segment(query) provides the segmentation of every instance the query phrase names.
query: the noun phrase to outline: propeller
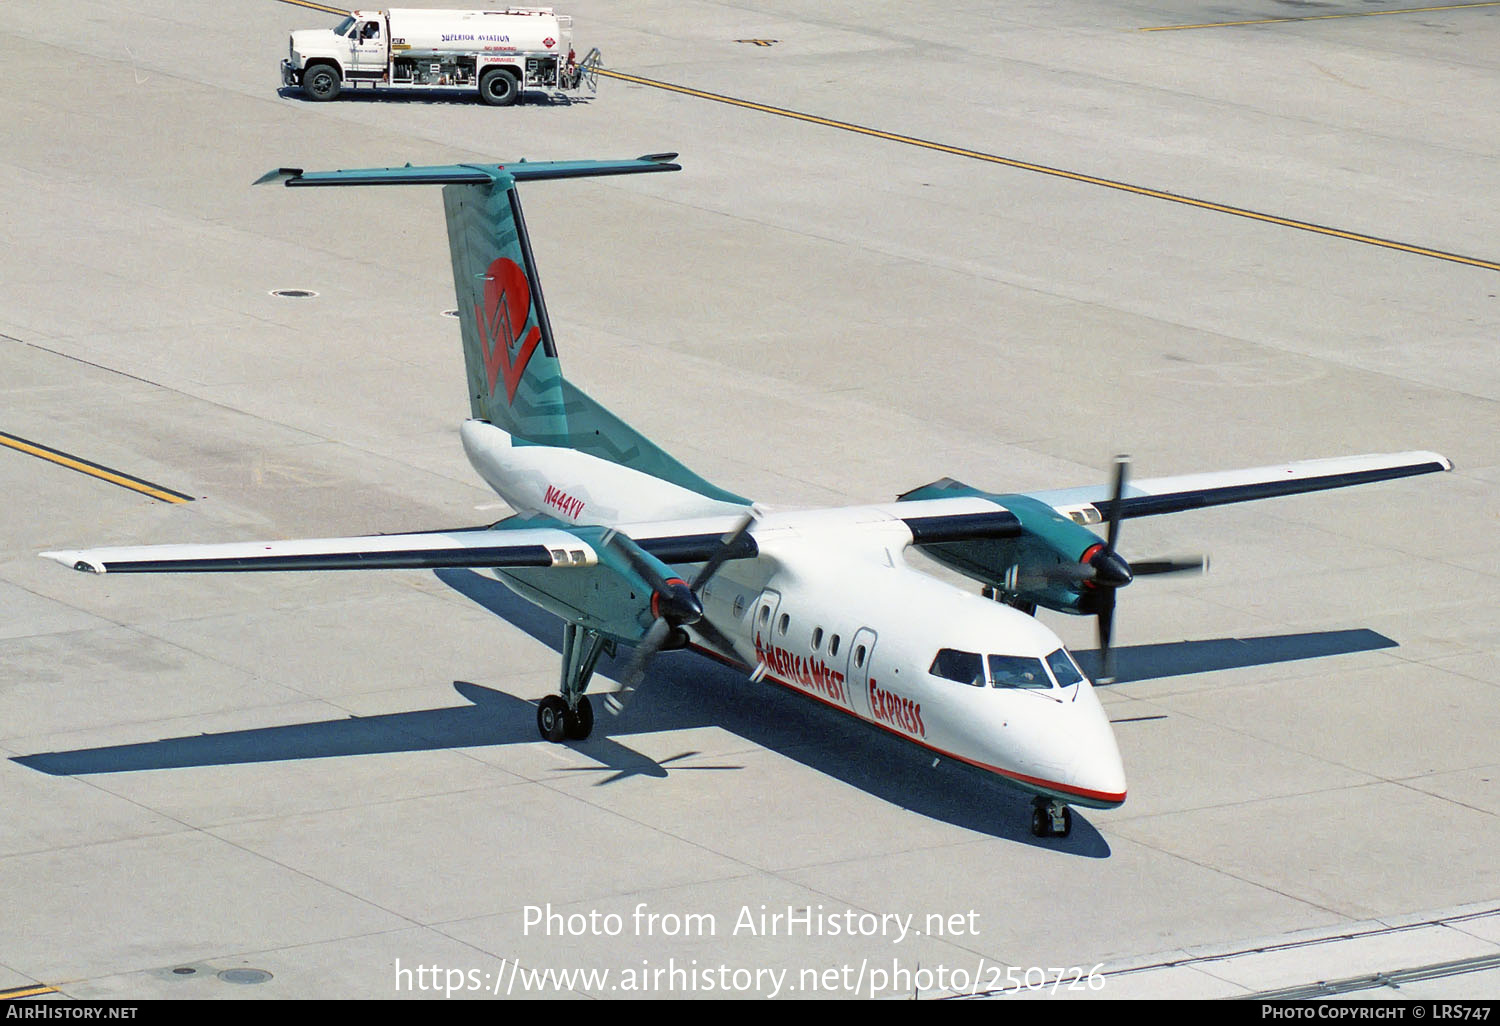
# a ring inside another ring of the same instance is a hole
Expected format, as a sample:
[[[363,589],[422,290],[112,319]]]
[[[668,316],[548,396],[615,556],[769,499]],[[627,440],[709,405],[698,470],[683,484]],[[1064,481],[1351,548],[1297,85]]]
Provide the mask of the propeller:
[[[1102,673],[1097,682],[1103,684],[1113,683],[1116,678],[1114,656],[1111,644],[1117,590],[1131,583],[1136,576],[1199,571],[1207,569],[1208,561],[1204,556],[1168,557],[1129,563],[1119,555],[1116,548],[1122,519],[1123,500],[1130,460],[1127,455],[1117,455],[1115,460],[1106,540],[1101,544],[1093,546],[1084,553],[1078,569],[1083,571],[1080,580],[1093,593],[1102,668]]]
[[[644,678],[647,664],[684,626],[690,626],[717,648],[730,652],[735,651],[728,638],[706,618],[700,595],[702,590],[728,559],[757,517],[751,510],[720,541],[720,546],[698,572],[690,584],[678,578],[664,578],[653,563],[643,559],[636,547],[619,544],[619,534],[613,530],[604,536],[602,544],[615,549],[652,588],[651,609],[654,619],[618,678],[622,688],[604,699],[605,708],[614,716],[620,715]]]

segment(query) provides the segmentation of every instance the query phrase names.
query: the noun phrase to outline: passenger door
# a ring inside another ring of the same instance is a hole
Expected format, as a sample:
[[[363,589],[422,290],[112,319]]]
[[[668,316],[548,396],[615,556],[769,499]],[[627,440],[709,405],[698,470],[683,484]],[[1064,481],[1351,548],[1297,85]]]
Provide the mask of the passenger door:
[[[770,651],[774,644],[774,628],[781,599],[780,593],[770,588],[764,590],[757,600],[753,615],[751,631],[752,641],[760,661],[765,662],[765,653]]]
[[[848,644],[848,660],[845,671],[845,681],[852,709],[859,716],[867,720],[872,718],[869,697],[869,686],[872,669],[873,653],[877,639],[876,631],[867,627],[861,627]]]

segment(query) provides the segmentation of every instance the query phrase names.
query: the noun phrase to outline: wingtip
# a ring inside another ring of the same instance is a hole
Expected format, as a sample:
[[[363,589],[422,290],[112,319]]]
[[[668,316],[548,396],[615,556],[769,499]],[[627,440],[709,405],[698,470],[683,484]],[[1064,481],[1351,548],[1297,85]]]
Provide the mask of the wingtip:
[[[103,564],[84,558],[82,553],[74,551],[50,551],[40,553],[39,557],[50,559],[62,565],[78,571],[99,574],[105,573],[106,569]]]
[[[288,180],[300,177],[305,172],[302,168],[283,168],[272,170],[261,176],[251,185],[260,185],[282,180]]]

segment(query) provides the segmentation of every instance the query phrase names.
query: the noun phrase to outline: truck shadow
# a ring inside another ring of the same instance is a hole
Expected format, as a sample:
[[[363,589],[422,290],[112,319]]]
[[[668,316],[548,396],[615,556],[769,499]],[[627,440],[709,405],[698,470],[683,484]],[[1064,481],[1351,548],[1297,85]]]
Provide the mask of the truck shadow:
[[[387,103],[463,105],[487,108],[476,92],[458,92],[439,90],[383,90],[350,88],[341,93],[337,99],[328,102],[332,104],[353,103]],[[530,90],[524,91],[513,107],[562,107],[589,104],[594,97],[572,97]],[[277,89],[277,97],[313,105],[321,105],[321,101],[313,101],[297,86],[282,86]]]

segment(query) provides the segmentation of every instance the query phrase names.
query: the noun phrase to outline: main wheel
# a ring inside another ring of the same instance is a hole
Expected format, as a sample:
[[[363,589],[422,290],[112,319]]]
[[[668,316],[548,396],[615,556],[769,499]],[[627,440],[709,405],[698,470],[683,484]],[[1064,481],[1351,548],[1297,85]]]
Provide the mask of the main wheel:
[[[327,101],[335,99],[341,93],[341,82],[337,70],[327,65],[315,65],[305,70],[302,79],[302,88],[313,101]]]
[[[479,89],[481,98],[487,105],[506,106],[516,103],[520,93],[519,83],[515,76],[504,70],[492,70],[484,75],[480,82]]]
[[[562,742],[566,735],[567,705],[559,695],[550,695],[538,702],[537,719],[538,729],[543,739],[552,742]]]
[[[565,730],[567,738],[571,740],[584,740],[590,736],[594,723],[594,714],[588,696],[579,696],[577,710],[565,711]]]
[[[1050,818],[1042,806],[1038,806],[1033,809],[1031,821],[1031,831],[1034,836],[1042,838],[1050,836]]]
[[[1071,808],[1064,806],[1062,813],[1063,824],[1061,830],[1056,833],[1058,837],[1066,838],[1070,836],[1072,825],[1072,818]]]

